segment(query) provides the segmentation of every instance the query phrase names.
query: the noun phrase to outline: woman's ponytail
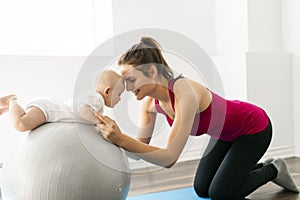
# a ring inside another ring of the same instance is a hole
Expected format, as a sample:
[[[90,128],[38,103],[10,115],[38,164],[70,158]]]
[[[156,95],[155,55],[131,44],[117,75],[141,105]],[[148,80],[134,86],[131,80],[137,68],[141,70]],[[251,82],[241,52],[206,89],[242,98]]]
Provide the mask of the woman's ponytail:
[[[131,65],[145,74],[143,75],[149,76],[148,71],[149,73],[149,68],[151,65],[155,65],[157,69],[158,73],[168,80],[172,80],[174,76],[172,70],[168,65],[162,54],[162,49],[158,42],[152,38],[148,37],[142,37],[139,43],[135,44],[129,49],[119,58],[118,65],[127,65],[125,64]]]

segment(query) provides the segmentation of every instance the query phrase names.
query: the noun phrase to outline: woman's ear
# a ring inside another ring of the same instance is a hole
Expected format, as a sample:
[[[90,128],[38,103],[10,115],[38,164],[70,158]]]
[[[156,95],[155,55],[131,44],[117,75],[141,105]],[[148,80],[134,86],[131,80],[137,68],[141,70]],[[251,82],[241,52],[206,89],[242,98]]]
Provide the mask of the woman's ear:
[[[156,78],[158,74],[157,69],[155,65],[151,65],[149,69],[149,77],[152,78]]]

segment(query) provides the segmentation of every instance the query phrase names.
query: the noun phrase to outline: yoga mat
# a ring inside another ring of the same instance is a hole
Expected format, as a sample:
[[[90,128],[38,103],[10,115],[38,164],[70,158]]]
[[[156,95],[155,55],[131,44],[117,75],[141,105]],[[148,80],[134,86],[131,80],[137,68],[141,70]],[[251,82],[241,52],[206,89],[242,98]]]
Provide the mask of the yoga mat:
[[[141,195],[133,196],[128,197],[127,200],[210,200],[210,198],[201,198],[197,196],[193,188],[182,188],[184,189],[180,189],[162,192],[153,193]],[[247,200],[246,198],[245,200]]]
[[[194,191],[194,189],[192,188],[182,188],[184,189],[180,189],[162,192],[153,193],[135,196],[128,197],[127,200],[188,200],[210,200],[210,198],[199,198]]]

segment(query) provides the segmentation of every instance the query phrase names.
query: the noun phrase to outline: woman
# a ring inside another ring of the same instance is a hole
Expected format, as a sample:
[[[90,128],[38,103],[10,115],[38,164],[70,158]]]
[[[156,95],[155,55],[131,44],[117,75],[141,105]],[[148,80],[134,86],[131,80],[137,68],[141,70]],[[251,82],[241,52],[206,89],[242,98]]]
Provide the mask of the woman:
[[[279,185],[293,192],[300,192],[289,173],[286,164],[283,159],[272,159],[263,163],[257,164],[266,151],[270,143],[272,135],[272,128],[271,123],[265,111],[258,107],[249,103],[238,101],[228,101],[208,89],[199,83],[182,76],[174,78],[172,71],[163,57],[161,47],[154,39],[145,37],[138,43],[134,45],[120,57],[118,62],[120,66],[122,75],[126,83],[126,89],[134,93],[137,99],[142,101],[140,120],[140,129],[136,140],[122,133],[115,121],[105,116],[97,116],[99,120],[98,126],[106,139],[126,150],[134,153],[141,158],[151,163],[165,167],[171,167],[178,159],[190,135],[198,136],[207,133],[211,138],[205,153],[199,164],[194,182],[195,191],[201,197],[207,197],[220,200],[233,200],[242,199],[262,185],[272,180]],[[149,145],[154,128],[157,112],[165,115],[171,128],[166,148],[161,148]]]

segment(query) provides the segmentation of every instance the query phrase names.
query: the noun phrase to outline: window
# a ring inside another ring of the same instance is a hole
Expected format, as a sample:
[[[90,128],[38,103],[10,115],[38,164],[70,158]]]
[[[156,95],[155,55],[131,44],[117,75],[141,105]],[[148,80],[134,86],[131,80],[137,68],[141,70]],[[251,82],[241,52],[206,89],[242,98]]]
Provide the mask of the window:
[[[107,39],[111,37],[113,33],[112,14],[112,0],[27,0],[0,0],[0,54],[5,55],[87,55],[97,46]]]

